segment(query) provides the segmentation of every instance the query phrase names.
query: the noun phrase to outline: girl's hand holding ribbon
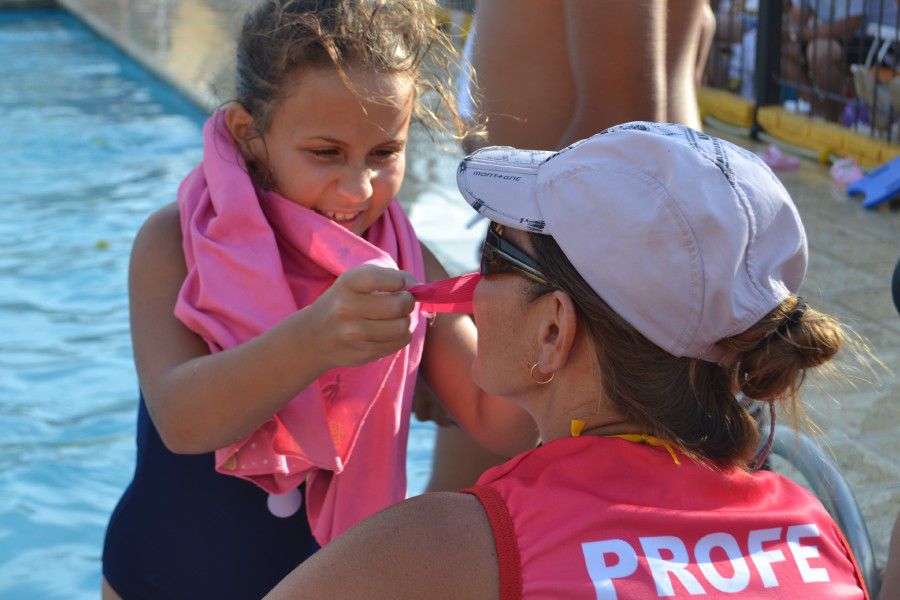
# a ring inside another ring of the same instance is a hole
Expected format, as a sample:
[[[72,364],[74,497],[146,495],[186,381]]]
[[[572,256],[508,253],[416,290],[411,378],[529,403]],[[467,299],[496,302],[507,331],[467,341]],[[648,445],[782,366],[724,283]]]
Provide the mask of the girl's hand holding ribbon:
[[[319,324],[318,337],[322,355],[328,368],[355,366],[368,363],[398,351],[411,341],[410,316],[415,307],[416,300],[407,288],[415,284],[411,276],[403,271],[367,265],[343,273],[308,309],[318,314],[314,321]]]
[[[429,312],[471,312],[472,294],[481,276],[475,273],[431,283],[419,285],[407,272],[367,265],[346,272],[337,278],[334,284],[310,306],[310,310],[320,313],[315,320],[320,329],[318,337],[327,368],[361,365],[381,358],[399,350],[410,342],[410,316],[417,302],[422,303],[422,309]]]

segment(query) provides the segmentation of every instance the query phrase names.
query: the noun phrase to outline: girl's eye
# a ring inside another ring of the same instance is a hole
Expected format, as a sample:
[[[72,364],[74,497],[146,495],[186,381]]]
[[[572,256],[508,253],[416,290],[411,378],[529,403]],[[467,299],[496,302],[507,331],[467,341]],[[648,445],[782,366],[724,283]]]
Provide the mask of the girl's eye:
[[[373,156],[381,160],[387,160],[392,159],[399,155],[401,149],[395,148],[382,148],[374,151],[372,153]]]
[[[335,148],[327,148],[323,149],[312,149],[308,151],[317,158],[335,158],[339,156],[339,150]]]

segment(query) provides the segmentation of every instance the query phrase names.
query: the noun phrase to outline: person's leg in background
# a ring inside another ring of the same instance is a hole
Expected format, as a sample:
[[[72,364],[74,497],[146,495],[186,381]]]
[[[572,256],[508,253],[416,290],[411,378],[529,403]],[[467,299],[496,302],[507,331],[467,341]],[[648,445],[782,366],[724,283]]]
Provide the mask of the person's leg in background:
[[[716,16],[709,2],[704,2],[704,9],[700,26],[701,30],[696,59],[695,76],[695,85],[700,86],[703,81],[704,74],[716,34],[717,26]]]
[[[530,148],[557,149],[619,123],[634,120],[681,122],[699,128],[700,124],[695,97],[696,80],[710,47],[716,21],[707,0],[606,0],[550,2],[539,0],[483,0],[476,5],[473,61],[481,94],[481,110],[487,121],[488,143]]]
[[[482,0],[477,2],[475,14],[475,41],[472,61],[481,98],[481,112],[487,123],[489,145],[508,145],[527,148],[555,148],[562,131],[566,128],[572,117],[575,99],[574,83],[569,63],[563,4],[560,0]]]
[[[620,123],[635,120],[667,121],[666,26],[666,0],[647,0],[640,2],[629,0],[565,0],[566,29],[569,51],[569,59],[575,83],[575,105],[571,120],[554,147],[562,147]],[[692,53],[687,76],[689,80],[688,87],[693,87],[695,53]],[[699,34],[699,28],[692,27],[695,36]],[[675,89],[680,93],[683,88],[679,84]],[[701,0],[676,0],[690,2]],[[692,49],[696,50],[696,38]]]
[[[685,124],[699,130],[701,126],[696,99],[697,66],[700,56],[705,58],[714,31],[708,31],[711,11],[706,0],[667,0],[666,40],[666,63],[665,76],[667,92],[666,99],[666,120]]]

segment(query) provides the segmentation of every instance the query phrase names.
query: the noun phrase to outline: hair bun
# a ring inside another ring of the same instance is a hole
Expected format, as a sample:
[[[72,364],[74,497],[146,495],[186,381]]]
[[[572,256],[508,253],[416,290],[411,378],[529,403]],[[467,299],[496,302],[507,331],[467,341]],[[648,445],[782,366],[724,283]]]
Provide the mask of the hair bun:
[[[757,324],[745,332],[721,342],[730,360],[737,368],[736,388],[749,397],[760,400],[775,400],[795,394],[803,380],[806,370],[822,365],[835,356],[844,340],[844,331],[836,320],[808,306],[801,297],[789,297]]]

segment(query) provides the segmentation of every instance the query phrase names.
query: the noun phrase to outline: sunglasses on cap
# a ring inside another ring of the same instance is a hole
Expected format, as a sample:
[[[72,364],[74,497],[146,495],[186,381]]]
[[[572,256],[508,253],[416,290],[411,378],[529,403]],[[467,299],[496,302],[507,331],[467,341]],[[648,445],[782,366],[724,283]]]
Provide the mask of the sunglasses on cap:
[[[555,287],[541,271],[533,259],[523,251],[501,237],[503,230],[502,226],[492,223],[488,229],[485,241],[482,248],[480,272],[483,276],[494,274],[513,274],[521,276],[539,284],[551,287]]]

